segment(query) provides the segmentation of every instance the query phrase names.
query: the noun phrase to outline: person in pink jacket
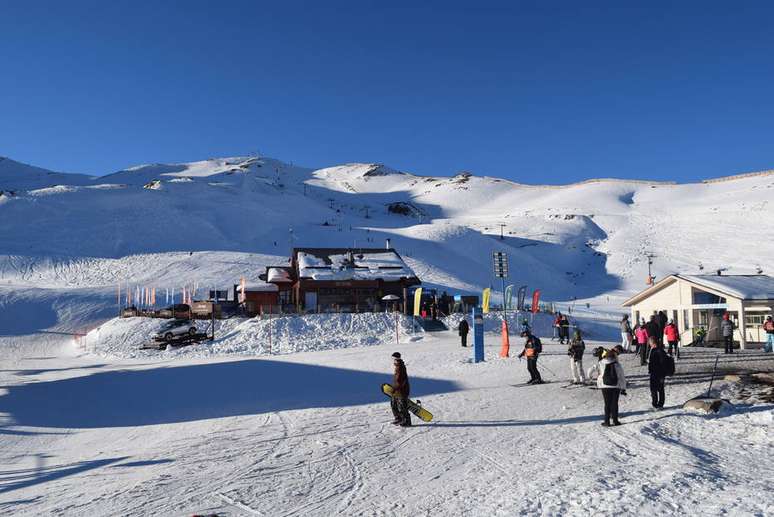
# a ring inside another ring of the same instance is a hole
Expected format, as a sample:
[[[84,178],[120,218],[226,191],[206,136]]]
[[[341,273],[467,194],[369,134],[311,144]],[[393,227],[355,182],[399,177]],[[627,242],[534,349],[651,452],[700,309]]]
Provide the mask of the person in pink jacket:
[[[645,323],[643,319],[643,323],[639,325],[635,331],[635,335],[637,342],[637,347],[635,353],[639,354],[641,359],[641,365],[646,365],[647,344],[649,336],[650,337],[645,326]]]

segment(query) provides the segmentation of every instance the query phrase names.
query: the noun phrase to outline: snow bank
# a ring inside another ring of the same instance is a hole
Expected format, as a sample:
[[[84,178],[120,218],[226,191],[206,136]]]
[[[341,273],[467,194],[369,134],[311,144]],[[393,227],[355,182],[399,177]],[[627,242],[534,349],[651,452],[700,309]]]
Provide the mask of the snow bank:
[[[92,330],[79,342],[79,346],[86,351],[102,356],[115,358],[192,356],[201,357],[216,355],[257,355],[280,354],[377,345],[395,343],[395,319],[392,313],[362,313],[358,314],[328,314],[275,316],[271,318],[234,318],[227,320],[217,320],[215,328],[216,341],[162,351],[138,349],[143,344],[149,342],[167,320],[148,318],[115,318]],[[401,315],[398,319],[400,340],[403,344],[416,337],[412,332],[411,319]],[[209,321],[197,321],[197,326],[201,332],[209,331],[210,325]]]

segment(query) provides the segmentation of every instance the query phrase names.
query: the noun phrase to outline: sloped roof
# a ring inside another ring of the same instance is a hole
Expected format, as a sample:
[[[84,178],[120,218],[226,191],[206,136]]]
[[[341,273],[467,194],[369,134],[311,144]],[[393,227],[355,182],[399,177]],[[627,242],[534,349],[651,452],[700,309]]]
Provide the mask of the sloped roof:
[[[676,275],[686,280],[705,287],[726,293],[731,296],[745,300],[761,300],[774,299],[774,277],[764,275]]]
[[[746,300],[765,300],[774,299],[774,277],[766,275],[682,275],[674,274],[666,277],[647,289],[640,292],[624,302],[623,306],[631,306],[663,289],[679,279],[689,282],[695,285],[723,293],[731,297]]]
[[[317,280],[379,280],[396,281],[402,278],[416,279],[416,275],[394,249],[372,248],[300,248],[294,250],[297,263],[299,277]]]

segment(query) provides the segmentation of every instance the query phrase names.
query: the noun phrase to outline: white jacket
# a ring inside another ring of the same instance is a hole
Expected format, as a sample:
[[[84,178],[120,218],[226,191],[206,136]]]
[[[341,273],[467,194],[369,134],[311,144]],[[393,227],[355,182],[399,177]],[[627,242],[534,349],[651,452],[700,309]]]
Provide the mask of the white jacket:
[[[597,387],[600,388],[618,388],[622,390],[626,390],[626,380],[622,365],[615,359],[605,358],[600,361],[598,366]],[[614,364],[614,366],[618,380],[617,385],[606,385],[603,380],[605,368],[607,364]]]

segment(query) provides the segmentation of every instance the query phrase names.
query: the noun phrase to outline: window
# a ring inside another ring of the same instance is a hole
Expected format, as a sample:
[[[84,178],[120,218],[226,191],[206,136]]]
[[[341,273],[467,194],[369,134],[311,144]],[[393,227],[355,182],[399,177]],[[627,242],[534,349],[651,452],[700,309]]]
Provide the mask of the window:
[[[764,314],[751,314],[747,313],[749,314],[745,314],[745,326],[751,326],[753,327],[762,326],[764,321]]]

